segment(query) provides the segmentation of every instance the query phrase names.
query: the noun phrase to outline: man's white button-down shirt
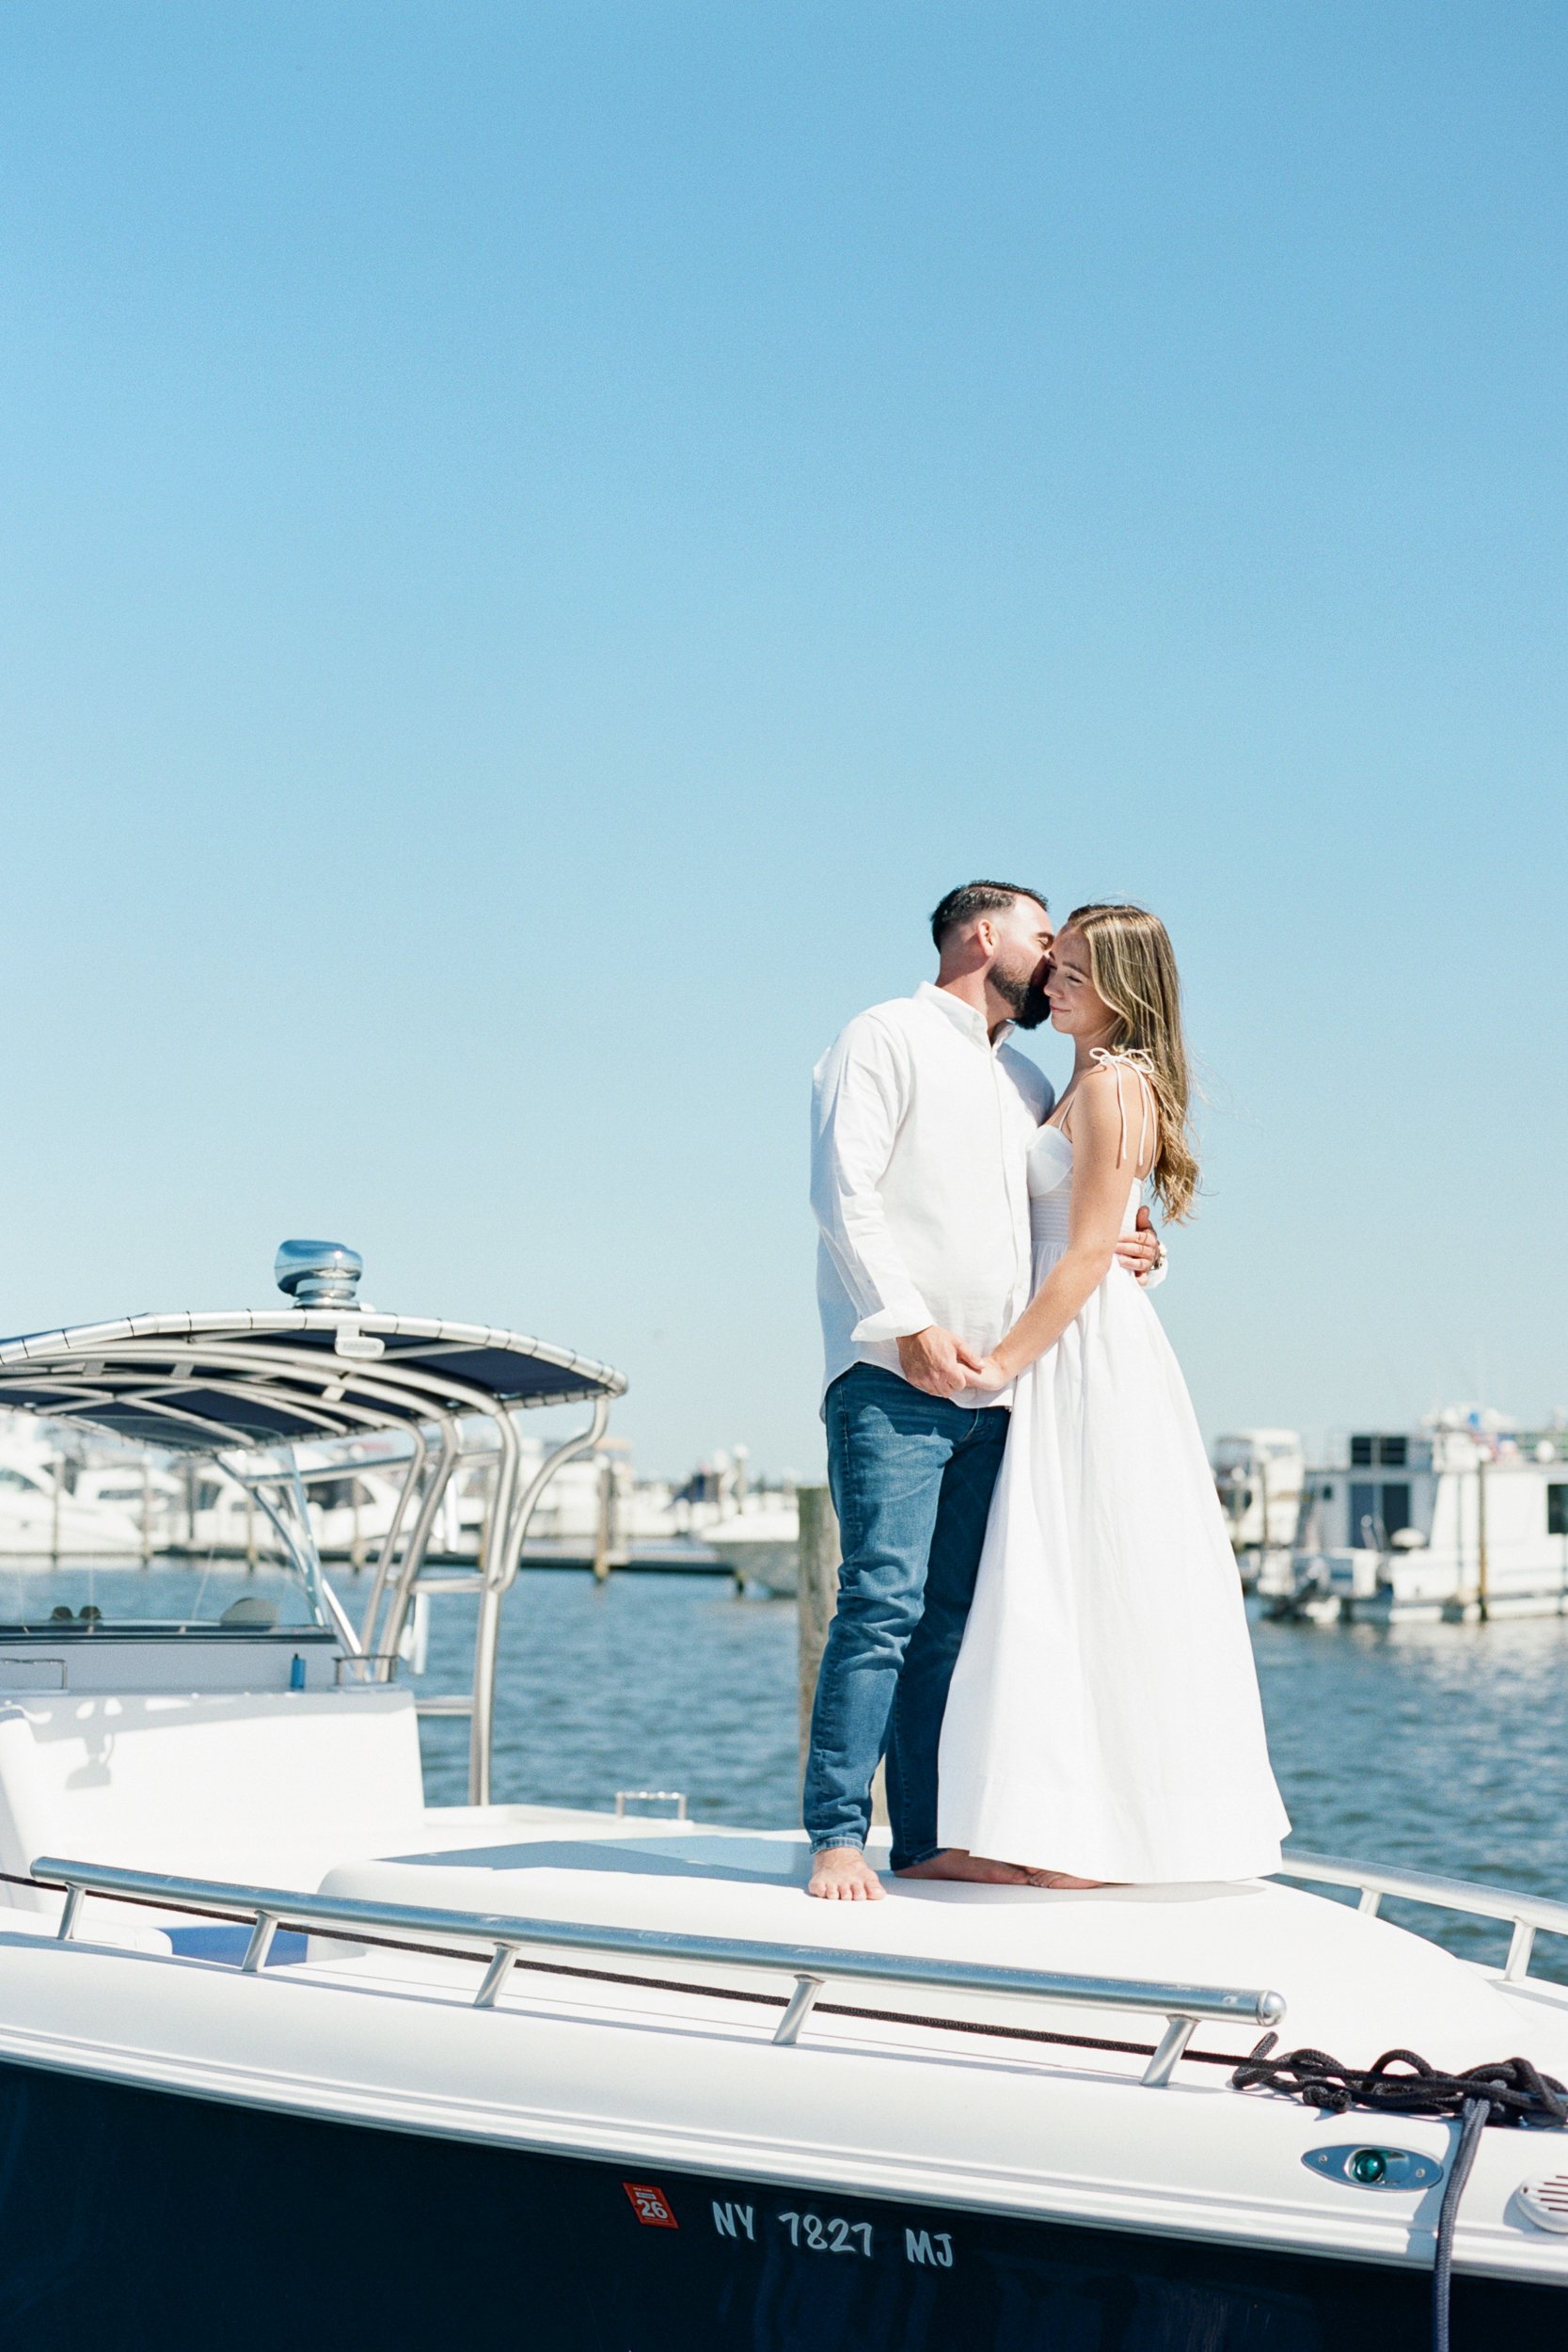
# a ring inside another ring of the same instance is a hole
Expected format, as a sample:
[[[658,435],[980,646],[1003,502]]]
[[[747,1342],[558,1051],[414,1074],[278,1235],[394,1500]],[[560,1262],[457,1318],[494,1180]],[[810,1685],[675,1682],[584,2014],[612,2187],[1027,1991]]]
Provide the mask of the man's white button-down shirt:
[[[937,1324],[983,1353],[994,1346],[1032,1295],[1026,1151],[1054,1101],[1053,1089],[1037,1065],[1000,1038],[993,1045],[983,1016],[948,992],[924,982],[912,995],[874,1007],[849,1023],[815,1072],[812,1200],[820,1229],[817,1290],[825,1341],[825,1387],[858,1361],[901,1372],[895,1340]],[[994,1406],[998,1396],[974,1392],[955,1402]]]

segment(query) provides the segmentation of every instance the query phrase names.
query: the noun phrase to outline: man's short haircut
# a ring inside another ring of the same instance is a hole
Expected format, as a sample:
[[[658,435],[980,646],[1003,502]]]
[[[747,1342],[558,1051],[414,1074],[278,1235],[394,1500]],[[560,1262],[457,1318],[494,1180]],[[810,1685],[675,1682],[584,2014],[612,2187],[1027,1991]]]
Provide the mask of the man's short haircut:
[[[1049,904],[1042,891],[995,881],[974,881],[951,890],[941,900],[930,918],[933,941],[940,951],[948,933],[978,917],[1006,911],[1021,898],[1029,899],[1046,910]]]

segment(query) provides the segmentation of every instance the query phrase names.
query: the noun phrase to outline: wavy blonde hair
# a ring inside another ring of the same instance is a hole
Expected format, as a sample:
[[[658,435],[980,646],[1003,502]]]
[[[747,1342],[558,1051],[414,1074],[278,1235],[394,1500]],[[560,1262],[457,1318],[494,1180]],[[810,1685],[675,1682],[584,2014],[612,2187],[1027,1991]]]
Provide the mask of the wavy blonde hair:
[[[1092,903],[1074,909],[1062,928],[1085,941],[1093,986],[1116,1017],[1110,1048],[1141,1056],[1159,1113],[1157,1153],[1150,1172],[1153,1189],[1167,1218],[1181,1222],[1191,1212],[1198,1185],[1199,1168],[1189,1128],[1191,1080],[1182,1024],[1180,977],[1169,937],[1159,917],[1133,904]]]

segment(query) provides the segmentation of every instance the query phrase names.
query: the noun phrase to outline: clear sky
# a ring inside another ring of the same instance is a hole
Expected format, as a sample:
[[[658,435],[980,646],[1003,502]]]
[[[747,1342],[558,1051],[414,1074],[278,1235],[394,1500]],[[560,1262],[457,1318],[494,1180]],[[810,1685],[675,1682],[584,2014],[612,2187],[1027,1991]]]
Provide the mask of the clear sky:
[[[611,0],[274,1],[10,0],[0,14],[0,726],[6,1069],[0,1329],[174,1306],[265,1303],[278,1238],[321,1232],[359,1246],[375,1304],[512,1324],[610,1359],[633,1380],[619,1423],[650,1470],[740,1438],[773,1470],[820,1464],[804,1117],[810,1064],[847,1015],[927,975],[928,907],[973,873],[1033,879],[1053,900],[1131,893],[1167,917],[1208,1080],[1208,1194],[1161,1300],[1206,1426],[1400,1424],[1477,1390],[1528,1417],[1568,1404],[1565,1073],[1565,13],[1541,1],[1363,6]]]

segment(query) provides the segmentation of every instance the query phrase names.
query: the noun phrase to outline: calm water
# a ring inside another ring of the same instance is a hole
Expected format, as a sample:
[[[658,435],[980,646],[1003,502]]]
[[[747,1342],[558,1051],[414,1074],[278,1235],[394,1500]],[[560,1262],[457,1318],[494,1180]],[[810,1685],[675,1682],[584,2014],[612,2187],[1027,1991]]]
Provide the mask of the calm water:
[[[1400,1864],[1568,1898],[1568,1622],[1543,1621],[1502,1626],[1323,1629],[1256,1623],[1255,1641],[1275,1765],[1299,1845],[1323,1852]],[[781,1827],[797,1821],[796,1631],[794,1604],[737,1597],[719,1580],[622,1576],[598,1588],[585,1575],[531,1573],[517,1580],[503,1626],[495,1763],[496,1798],[608,1806],[618,1788],[684,1788],[694,1818]],[[460,1688],[473,1622],[467,1603],[453,1600],[434,1611],[428,1690]],[[447,1720],[422,1725],[432,1800],[460,1803],[466,1794],[466,1724]],[[1388,1905],[1388,1915],[1418,1920],[1475,1958],[1506,1950],[1507,1931]],[[1537,1966],[1556,1975],[1568,1945],[1544,1938]]]

